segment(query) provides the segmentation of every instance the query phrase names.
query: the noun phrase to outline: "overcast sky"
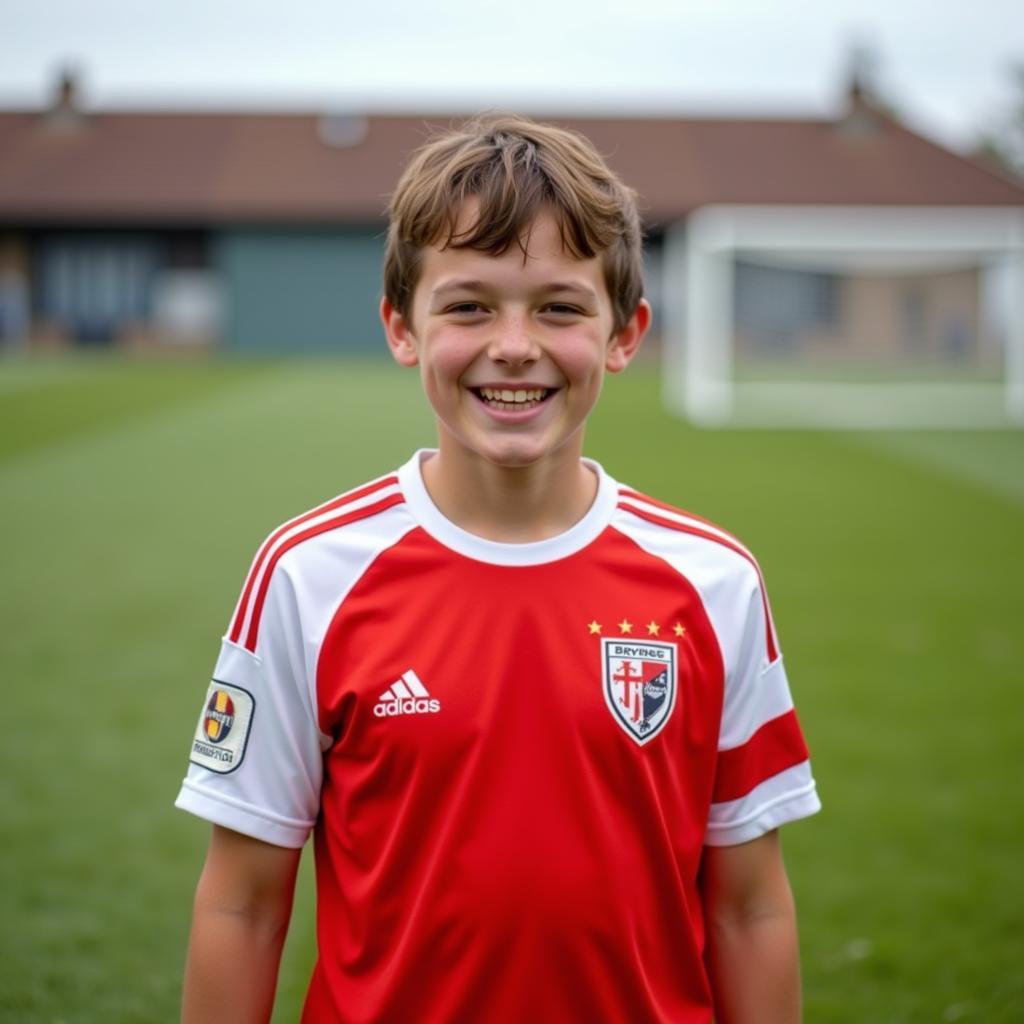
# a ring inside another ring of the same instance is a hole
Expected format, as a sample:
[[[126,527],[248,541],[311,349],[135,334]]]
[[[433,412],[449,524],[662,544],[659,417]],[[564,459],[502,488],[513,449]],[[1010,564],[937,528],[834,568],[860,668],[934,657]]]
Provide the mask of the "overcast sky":
[[[1024,60],[1024,5],[1018,0],[818,0],[511,0],[503,4],[481,0],[333,0],[187,0],[145,5],[135,0],[0,0],[0,107],[42,104],[58,65],[72,60],[81,70],[88,106],[276,107],[343,110],[465,111],[492,106],[553,111],[828,115],[838,110],[850,47],[858,39],[877,54],[877,86],[912,126],[950,145],[966,146],[1010,102],[1010,62]]]

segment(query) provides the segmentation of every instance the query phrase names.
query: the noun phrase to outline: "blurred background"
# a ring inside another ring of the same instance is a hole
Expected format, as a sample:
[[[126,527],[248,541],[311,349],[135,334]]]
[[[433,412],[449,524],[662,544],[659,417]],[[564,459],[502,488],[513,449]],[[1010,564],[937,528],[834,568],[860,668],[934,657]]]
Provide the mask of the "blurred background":
[[[1022,677],[1024,585],[1024,21],[1016,3],[800,3],[526,0],[512,9],[462,2],[349,4],[186,1],[146,9],[120,0],[0,2],[0,558],[0,670],[6,683],[0,763],[0,1021],[159,1021],[174,1019],[191,899],[207,829],[171,808],[216,647],[254,550],[276,523],[390,468],[433,437],[416,379],[388,364],[377,319],[386,203],[407,155],[433,130],[484,109],[516,110],[583,131],[641,197],[654,330],[641,363],[608,385],[586,446],[620,480],[724,523],[760,554],[826,811],[785,834],[800,909],[808,1020],[836,1023],[1024,1020],[1024,838]],[[281,979],[278,1021],[295,1020],[315,951],[307,864]]]
[[[143,15],[110,0],[102,4],[6,5],[7,49],[0,77],[0,345],[4,350],[169,349],[257,354],[382,353],[376,307],[385,202],[404,160],[429,129],[487,107],[524,109],[584,131],[644,199],[649,289],[666,361],[666,396],[675,409],[701,422],[806,420],[870,425],[1024,422],[1024,94],[1024,31],[1012,3],[954,4],[936,19],[920,3],[834,4],[811,15],[799,5],[648,3],[605,6],[526,3],[512,19],[455,2],[421,8],[389,0],[369,11],[305,2],[284,16],[273,4],[255,4],[241,17],[234,5],[189,3]]]

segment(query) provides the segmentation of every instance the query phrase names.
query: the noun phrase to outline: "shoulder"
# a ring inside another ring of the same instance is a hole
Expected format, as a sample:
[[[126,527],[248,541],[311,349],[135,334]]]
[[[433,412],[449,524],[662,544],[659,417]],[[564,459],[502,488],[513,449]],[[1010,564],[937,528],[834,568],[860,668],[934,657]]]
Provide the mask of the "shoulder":
[[[386,514],[405,504],[405,499],[397,474],[391,473],[377,478],[333,498],[281,524],[264,541],[259,551],[279,560],[288,555],[292,563],[301,563],[303,558],[316,557],[323,545],[336,542],[374,545],[376,528],[380,528],[382,538],[388,534],[387,526],[393,517]]]
[[[340,589],[345,589],[379,553],[401,538],[414,524],[404,512],[405,499],[396,474],[392,473],[363,484],[288,520],[270,532],[257,551],[246,578],[227,638],[232,642],[254,650],[264,608],[271,588],[290,586],[293,591],[301,591],[303,603],[331,602]]]
[[[641,546],[651,545],[661,552],[688,552],[719,564],[724,569],[731,569],[739,578],[760,579],[760,568],[754,554],[739,538],[718,524],[686,510],[661,501],[623,484],[619,484],[615,522],[617,527],[637,539]]]
[[[738,638],[745,634],[751,613],[763,626],[765,655],[769,665],[778,659],[779,651],[761,568],[751,550],[734,535],[711,521],[652,498],[620,484],[614,525],[647,552],[669,564],[697,588],[709,613],[723,636]]]

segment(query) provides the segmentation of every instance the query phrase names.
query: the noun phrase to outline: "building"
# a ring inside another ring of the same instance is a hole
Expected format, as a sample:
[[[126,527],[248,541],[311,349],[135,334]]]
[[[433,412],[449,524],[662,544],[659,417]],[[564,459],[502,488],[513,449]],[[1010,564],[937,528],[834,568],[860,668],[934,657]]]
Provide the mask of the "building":
[[[434,126],[459,118],[339,114],[83,111],[72,78],[64,77],[48,110],[0,111],[0,344],[208,344],[239,352],[268,353],[382,350],[377,315],[385,204],[405,158]],[[835,120],[641,117],[546,118],[584,132],[642,197],[649,236],[648,287],[659,317],[664,311],[666,240],[686,238],[694,213],[709,210],[1021,211],[1024,188],[913,133],[868,103],[855,84],[845,112]],[[736,353],[764,359],[797,349],[826,360],[863,347],[919,353],[931,347],[971,360],[984,354],[977,268],[951,264],[945,276],[928,271],[895,280],[831,266],[772,260],[739,247],[730,278],[729,317]],[[684,307],[703,301],[680,272],[671,271]],[[900,310],[882,323],[872,311],[882,307]]]

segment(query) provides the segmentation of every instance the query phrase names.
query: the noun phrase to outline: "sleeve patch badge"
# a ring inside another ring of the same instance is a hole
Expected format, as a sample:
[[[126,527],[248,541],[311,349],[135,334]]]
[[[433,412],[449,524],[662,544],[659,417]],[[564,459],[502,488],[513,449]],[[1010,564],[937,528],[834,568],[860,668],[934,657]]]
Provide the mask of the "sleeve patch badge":
[[[255,707],[255,700],[250,692],[239,687],[213,679],[211,683],[200,716],[190,755],[190,761],[219,774],[231,773],[239,767],[244,757]]]

